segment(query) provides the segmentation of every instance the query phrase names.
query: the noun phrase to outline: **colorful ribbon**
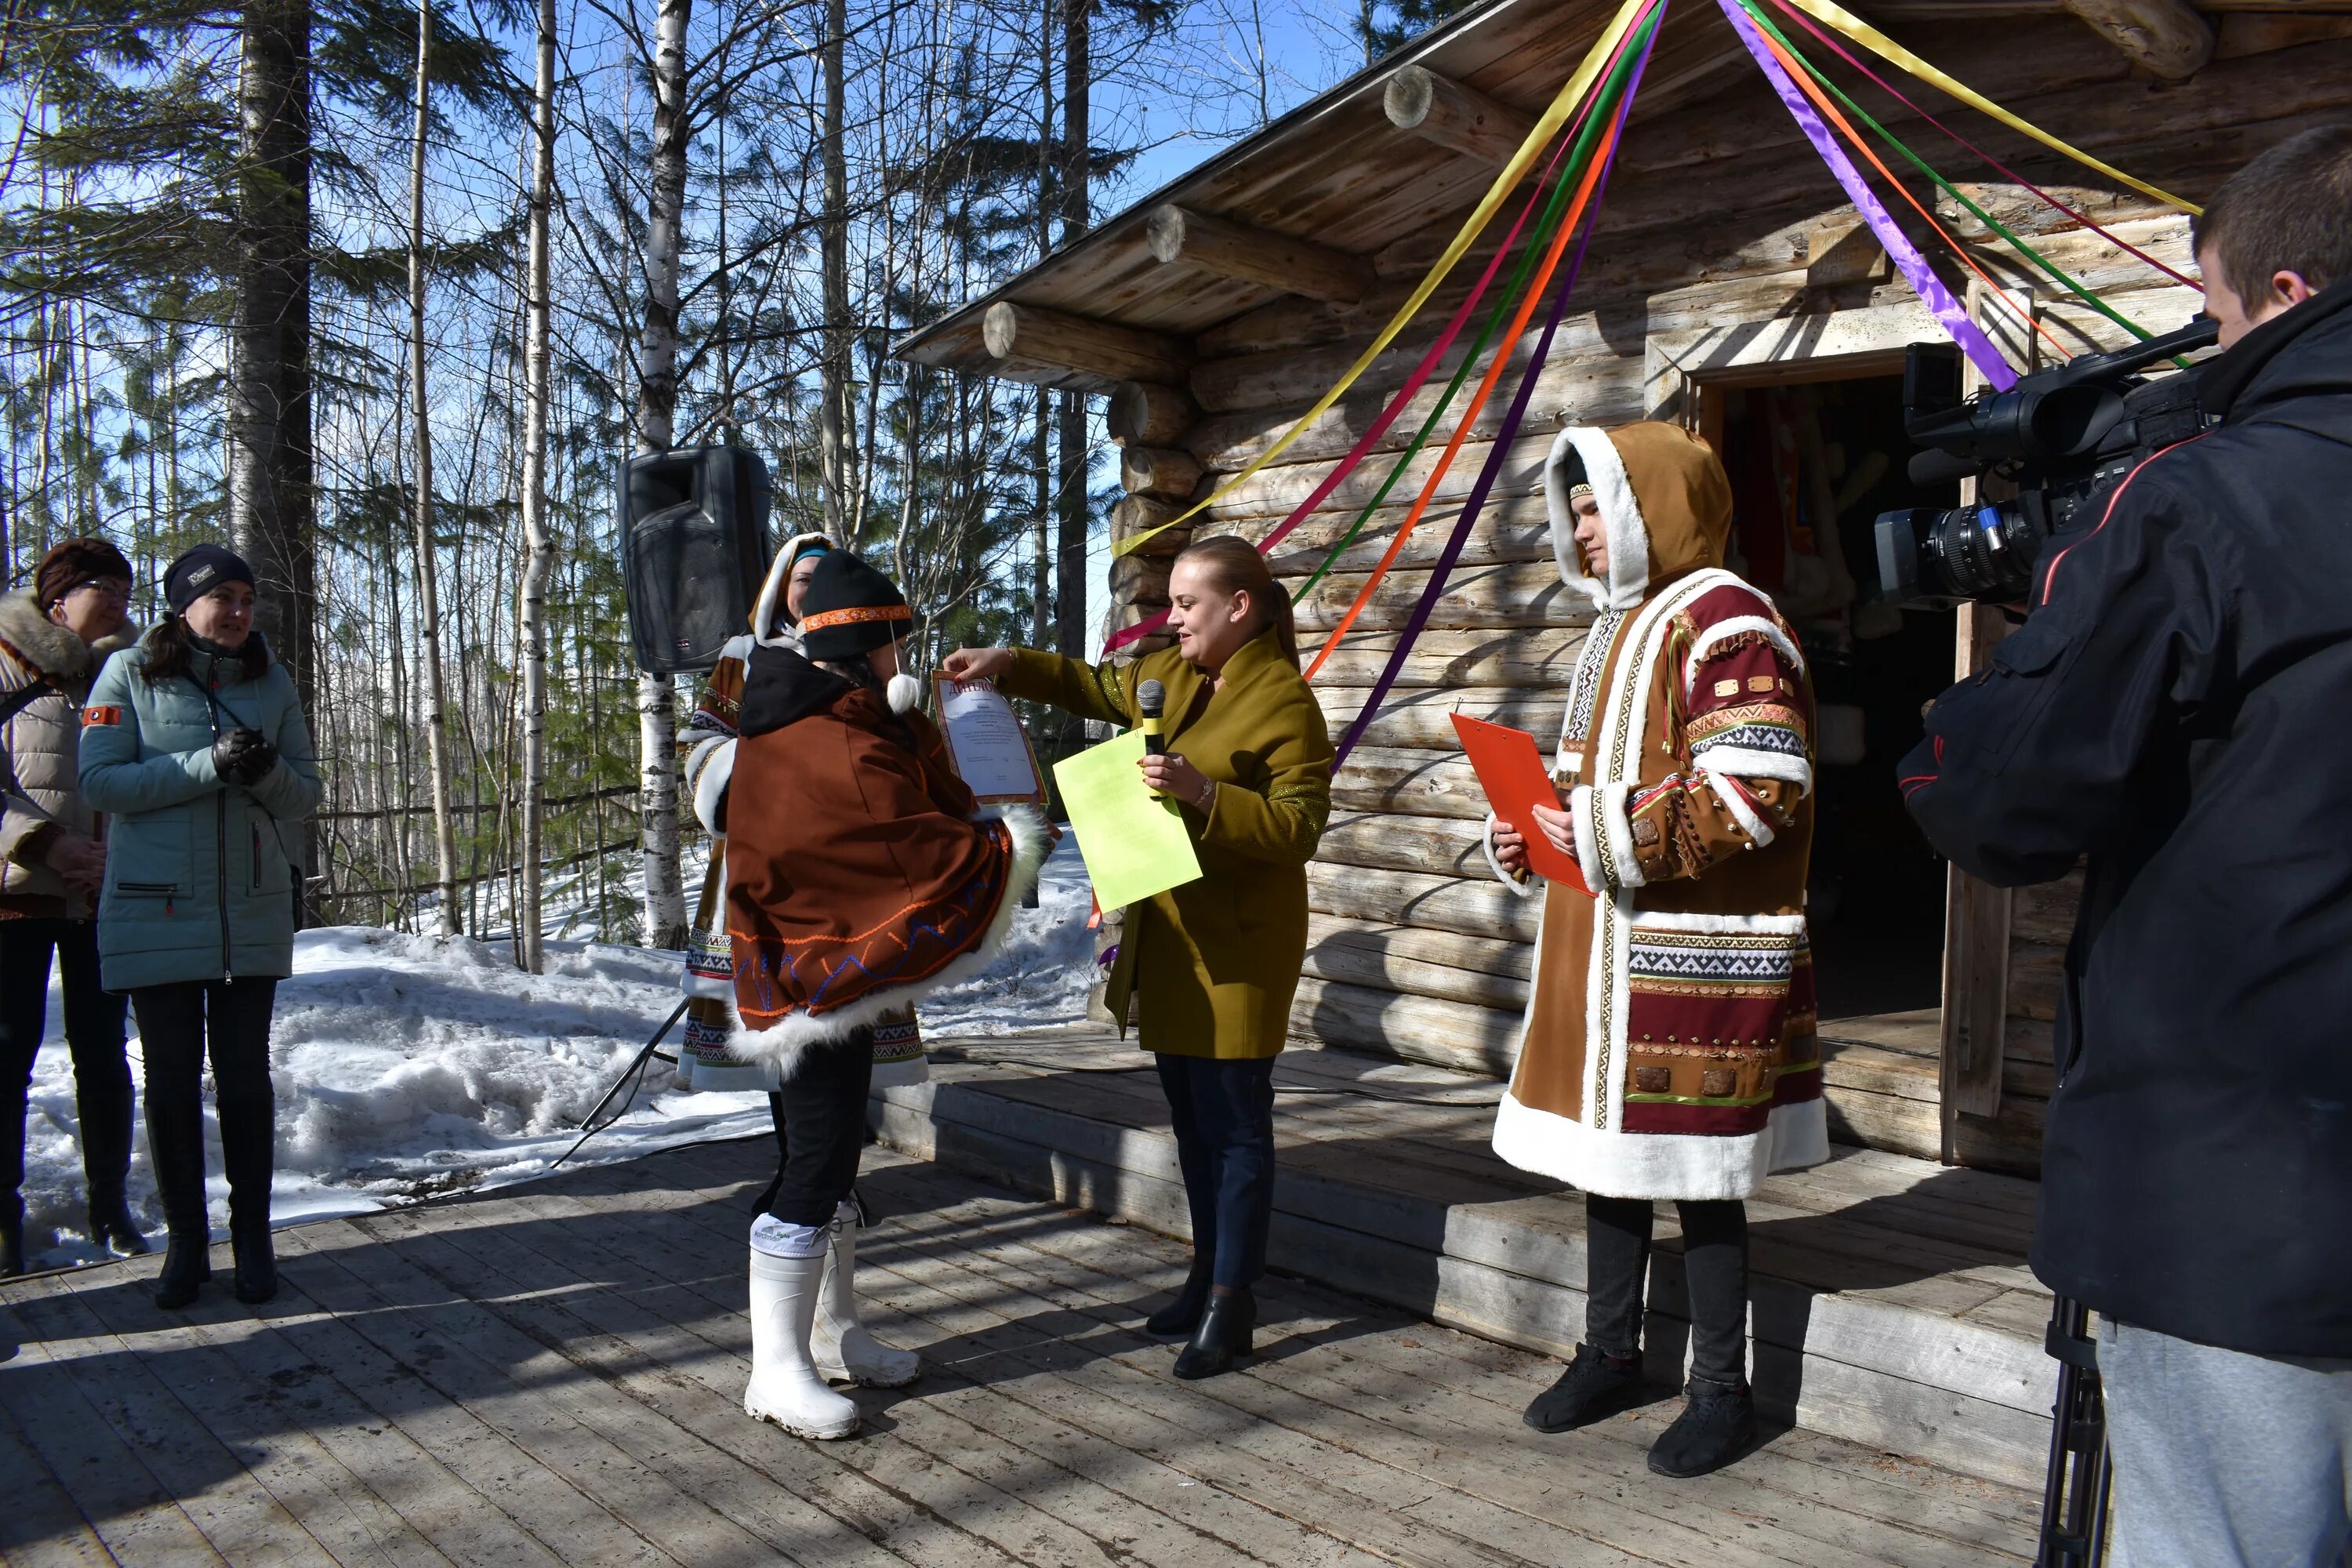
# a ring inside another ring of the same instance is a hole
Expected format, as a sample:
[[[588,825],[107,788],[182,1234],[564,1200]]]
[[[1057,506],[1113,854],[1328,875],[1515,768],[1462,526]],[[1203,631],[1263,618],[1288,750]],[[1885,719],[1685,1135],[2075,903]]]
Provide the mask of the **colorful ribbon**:
[[[1577,250],[1555,294],[1548,318],[1491,450],[1426,585],[1371,691],[1335,752],[1334,773],[1345,763],[1400,676],[1411,650],[1427,626],[1517,434],[1583,264],[1600,214],[1600,201],[1621,143],[1621,134],[1656,37],[1654,26],[1643,37],[1641,52],[1618,102],[1585,213]]]
[[[1221,500],[1274,459],[1346,393],[1404,328],[1466,252],[1547,144],[1569,119],[1651,0],[1625,0],[1573,74],[1538,119],[1533,128],[1426,276],[1346,373],[1283,437],[1214,492],[1167,523],[1118,542],[1113,553],[1127,554],[1158,532],[1180,524]]]
[[[2022,120],[1916,55],[1832,0],[1790,0],[1791,4],[1864,46],[1908,73],[2056,152],[2147,195],[2192,215],[2200,215],[2202,208],[2154,185],[2137,180]]]
[[[1536,307],[1552,280],[1552,272],[1559,264],[1559,256],[1569,244],[1569,236],[1576,232],[1576,222],[1585,207],[1601,171],[1601,159],[1592,156],[1591,138],[1602,128],[1597,121],[1587,123],[1575,153],[1569,156],[1569,166],[1584,170],[1568,213],[1552,232],[1552,241],[1543,258],[1543,268],[1522,298],[1493,360],[1462,415],[1428,479],[1421,481],[1421,490],[1388,543],[1388,548],[1348,607],[1305,672],[1313,680],[1352,626],[1388,576],[1388,569],[1394,564],[1425,513],[1461,450],[1484,406],[1510,363],[1510,347],[1527,329],[1527,320],[1536,313]],[[1611,129],[1605,139],[1612,152],[1616,142],[1616,130]]]
[[[1383,554],[1304,673],[1311,681],[1372,598],[1419,524],[1493,390],[1508,366],[1510,346],[1517,342],[1552,276],[1604,165],[1604,159],[1592,156],[1589,145],[1580,145],[1570,159],[1571,166],[1583,168],[1582,178],[1566,215],[1553,235],[1538,277],[1523,297],[1486,374],[1442,454]],[[1585,142],[1601,129],[1597,121],[1586,125]],[[1614,150],[1614,124],[1606,134],[1604,152]]]
[[[1790,114],[1916,293],[1952,340],[1965,352],[1990,385],[2004,392],[2015,384],[2017,374],[1935,273],[1923,256],[1853,165],[1805,94],[1791,79],[1738,0],[1717,0]]]
[[[1377,444],[1431,376],[1466,323],[1516,243],[1528,217],[1546,203],[1547,188],[1591,106],[1591,100],[1580,108],[1570,136],[1563,137],[1526,204],[1475,286],[1398,392],[1367,431],[1286,518],[1256,544],[1261,555],[1270,553],[1336,489]],[[1460,371],[1377,497],[1366,508],[1300,591],[1309,590],[1349,542],[1423,441],[1457,389],[1464,375]],[[1108,637],[1105,653],[1112,653],[1165,627],[1171,614],[1163,609]],[[1507,294],[1465,360],[1463,371],[1474,361],[1507,302]],[[1524,268],[1510,287],[1517,288]]]
[[[1948,126],[1870,68],[1788,0],[1772,0],[1773,4],[1865,78],[2009,181],[2173,280],[2201,291],[2201,284],[2137,247],[2031,181]],[[2035,254],[1955,189],[1951,193],[1987,223],[2030,254]],[[1862,112],[1843,93],[1838,94],[1850,108]]]
[[[1806,94],[1818,112],[1866,159],[1890,188],[1894,189],[1970,273],[1986,285],[1990,298],[2047,342],[2060,360],[2071,357],[2070,351],[2037,320],[2030,307],[2020,305],[1912,192],[1902,184],[1843,117],[1816,79],[1819,73],[1785,39],[1750,0],[1741,0],[1748,15],[1765,36],[1765,43],[1799,89]]]

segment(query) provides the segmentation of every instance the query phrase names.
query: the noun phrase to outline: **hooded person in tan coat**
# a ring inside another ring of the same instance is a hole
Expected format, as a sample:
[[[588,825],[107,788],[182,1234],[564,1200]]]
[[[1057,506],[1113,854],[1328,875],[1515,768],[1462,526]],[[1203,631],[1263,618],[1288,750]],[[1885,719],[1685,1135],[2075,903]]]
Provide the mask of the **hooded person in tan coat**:
[[[1566,1373],[1526,1414],[1539,1430],[1566,1430],[1622,1407],[1637,1390],[1653,1199],[1679,1202],[1694,1348],[1685,1412],[1652,1449],[1652,1468],[1675,1477],[1702,1474],[1733,1459],[1752,1438],[1755,1415],[1746,1377],[1747,1240],[1744,1200],[1765,1174],[1827,1158],[1804,899],[1812,828],[1811,694],[1799,642],[1765,596],[1720,566],[1732,513],[1729,484],[1713,450],[1675,426],[1643,422],[1606,431],[1570,427],[1555,443],[1545,474],[1556,553],[1564,581],[1590,595],[1599,614],[1574,671],[1555,768],[1566,809],[1537,808],[1534,823],[1489,823],[1489,858],[1515,890],[1545,900],[1532,984],[1515,1072],[1493,1134],[1496,1151],[1514,1165],[1570,1183],[1586,1193],[1590,1238],[1587,1337]],[[1576,859],[1589,889],[1531,884],[1524,837],[1537,831]]]

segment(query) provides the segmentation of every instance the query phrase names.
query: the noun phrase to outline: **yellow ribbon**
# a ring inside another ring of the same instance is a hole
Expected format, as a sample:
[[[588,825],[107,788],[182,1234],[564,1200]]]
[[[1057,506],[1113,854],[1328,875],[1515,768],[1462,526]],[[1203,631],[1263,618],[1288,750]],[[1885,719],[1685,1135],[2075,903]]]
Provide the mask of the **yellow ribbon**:
[[[2018,132],[2074,160],[2152,198],[2192,215],[2201,215],[2203,208],[2160,188],[2140,181],[2027,122],[1916,55],[1832,0],[1786,0],[1792,5],[1864,46],[1904,70]]]
[[[1129,553],[1161,531],[1176,527],[1219,501],[1272,461],[1346,393],[1412,319],[1469,248],[1554,135],[1566,123],[1649,0],[1623,0],[1620,8],[1568,82],[1563,86],[1444,253],[1391,320],[1324,396],[1262,454],[1211,495],[1169,522],[1121,541],[1113,548],[1116,554]]]

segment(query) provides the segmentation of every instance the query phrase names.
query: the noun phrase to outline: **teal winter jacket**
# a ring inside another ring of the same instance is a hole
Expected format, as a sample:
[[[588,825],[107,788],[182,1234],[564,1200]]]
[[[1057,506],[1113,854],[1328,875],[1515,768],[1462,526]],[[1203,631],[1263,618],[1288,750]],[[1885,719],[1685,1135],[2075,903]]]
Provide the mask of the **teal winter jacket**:
[[[109,991],[235,977],[286,977],[291,973],[296,856],[301,822],[318,806],[320,788],[310,735],[289,672],[275,660],[258,679],[246,679],[236,658],[194,650],[190,675],[151,683],[144,644],[116,653],[101,670],[85,706],[79,753],[79,788],[91,806],[106,814],[106,876],[97,915],[103,984]],[[249,787],[226,783],[215,773],[211,751],[216,736],[240,725],[257,729],[275,744],[279,757],[268,774]]]

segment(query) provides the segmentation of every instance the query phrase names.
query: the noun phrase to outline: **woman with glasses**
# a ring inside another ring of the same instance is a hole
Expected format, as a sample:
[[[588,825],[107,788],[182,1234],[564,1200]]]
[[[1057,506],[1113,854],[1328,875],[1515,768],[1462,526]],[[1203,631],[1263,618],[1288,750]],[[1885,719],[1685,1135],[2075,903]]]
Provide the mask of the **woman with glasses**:
[[[0,597],[0,1278],[19,1275],[26,1266],[22,1187],[27,1095],[36,1057],[45,1032],[52,953],[61,979],[64,1029],[74,1066],[77,1119],[85,1177],[89,1238],[122,1256],[149,1250],[127,1205],[125,1187],[131,1152],[133,1098],[125,1049],[125,1002],[103,988],[93,915],[106,861],[103,826],[78,785],[84,700],[100,664],[134,637],[126,625],[131,578],[131,563],[103,538],[68,539],[43,555],[30,585]]]

